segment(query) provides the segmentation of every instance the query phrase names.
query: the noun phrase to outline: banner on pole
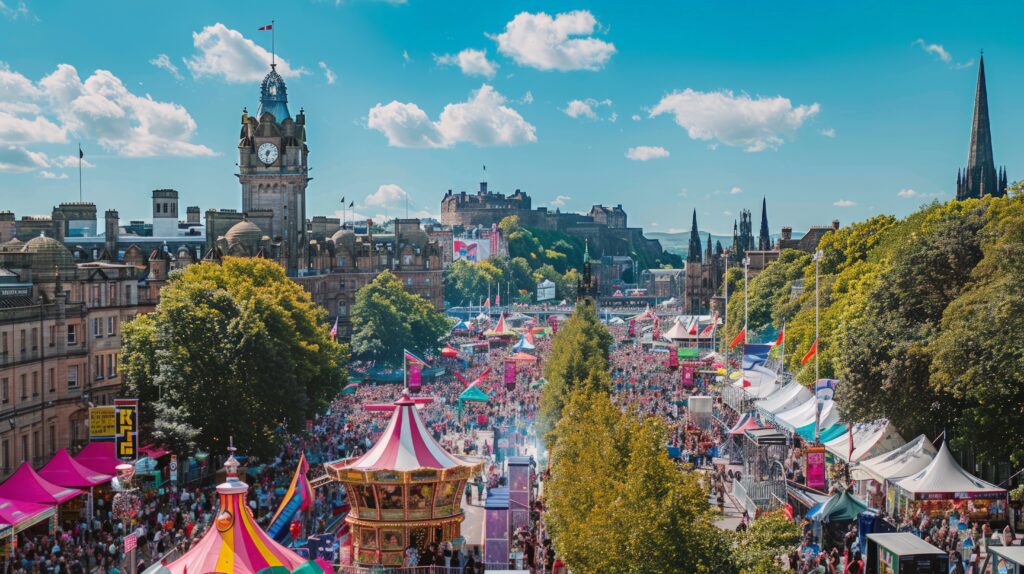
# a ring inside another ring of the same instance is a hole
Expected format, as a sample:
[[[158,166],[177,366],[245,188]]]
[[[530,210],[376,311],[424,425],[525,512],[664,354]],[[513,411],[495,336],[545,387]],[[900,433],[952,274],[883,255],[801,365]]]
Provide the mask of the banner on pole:
[[[115,452],[118,458],[127,462],[133,462],[137,459],[138,417],[138,399],[114,399],[115,417]]]
[[[824,491],[826,487],[825,466],[825,447],[821,446],[811,446],[806,449],[806,467],[805,474],[808,488]]]
[[[691,365],[684,365],[682,368],[682,373],[681,382],[683,387],[688,389],[694,387],[694,382],[693,378],[694,372],[694,367]]]
[[[409,376],[408,385],[410,391],[419,391],[421,387],[421,366],[417,363],[413,363],[409,365]]]
[[[505,360],[505,368],[504,379],[506,386],[509,390],[513,389],[515,385],[516,375],[516,366],[515,362],[510,360]]]

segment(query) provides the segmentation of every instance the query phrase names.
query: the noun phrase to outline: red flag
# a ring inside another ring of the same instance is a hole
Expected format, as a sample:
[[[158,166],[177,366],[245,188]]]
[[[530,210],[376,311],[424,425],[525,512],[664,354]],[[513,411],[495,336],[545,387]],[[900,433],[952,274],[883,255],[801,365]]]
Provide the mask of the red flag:
[[[273,28],[273,24],[269,24],[259,28],[258,27],[258,31],[265,31],[272,30]]]
[[[774,346],[778,346],[782,344],[784,340],[785,327],[783,327],[783,328],[779,333],[774,343]]]
[[[736,336],[732,341],[729,346],[730,350],[736,346],[745,340],[746,333],[745,332],[745,326]]]
[[[801,361],[801,365],[805,364],[809,361],[815,356],[817,352],[818,341],[816,338],[812,345]]]
[[[751,386],[751,383],[749,379],[743,378],[742,381],[742,388],[747,388]]]
[[[490,297],[485,301],[484,306],[485,307],[489,308],[491,305]]]
[[[336,320],[329,334],[331,338],[337,338],[338,334],[338,318],[336,318]]]

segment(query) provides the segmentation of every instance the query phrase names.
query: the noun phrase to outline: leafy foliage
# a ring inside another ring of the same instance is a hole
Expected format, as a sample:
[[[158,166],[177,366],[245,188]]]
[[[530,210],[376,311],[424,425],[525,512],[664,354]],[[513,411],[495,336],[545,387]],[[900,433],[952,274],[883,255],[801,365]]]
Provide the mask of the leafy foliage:
[[[437,348],[438,344],[449,331],[450,323],[427,299],[407,292],[399,279],[389,271],[383,271],[371,282],[358,291],[353,309],[353,333],[351,342],[353,353],[360,358],[393,365],[401,364],[404,349],[422,355]]]
[[[323,321],[326,315],[300,286],[288,279],[279,265],[263,259],[226,258],[221,265],[198,264],[175,273],[161,292],[161,300],[154,314],[140,316],[123,327],[122,362],[127,390],[142,399],[144,422],[152,416],[152,438],[181,451],[196,447],[221,451],[231,435],[248,453],[261,454],[273,453],[279,425],[297,432],[339,392],[346,380],[347,347],[332,340]]]
[[[733,553],[735,564],[741,574],[781,574],[785,572],[776,558],[786,554],[799,542],[801,530],[799,526],[789,519],[780,511],[762,514],[747,529],[736,536],[735,545]]]

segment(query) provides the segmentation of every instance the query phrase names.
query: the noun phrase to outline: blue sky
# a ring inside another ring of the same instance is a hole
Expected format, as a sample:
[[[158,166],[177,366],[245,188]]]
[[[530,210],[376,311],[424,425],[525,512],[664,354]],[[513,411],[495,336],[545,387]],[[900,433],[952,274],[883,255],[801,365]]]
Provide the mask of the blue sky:
[[[268,2],[55,2],[0,0],[0,208],[23,214],[47,213],[57,202],[77,199],[76,144],[81,141],[91,167],[84,170],[85,196],[103,210],[115,206],[124,219],[147,218],[150,189],[178,188],[184,205],[238,209],[241,191],[233,175],[241,107],[254,111],[271,34],[256,29],[276,19],[278,55],[285,61],[291,111],[306,110],[314,180],[309,187],[308,214],[333,214],[343,195],[365,216],[402,214],[407,193],[411,212],[436,213],[445,190],[475,190],[484,164],[492,190],[528,192],[536,204],[583,212],[595,203],[624,204],[632,223],[657,232],[688,228],[690,210],[696,207],[702,229],[727,233],[740,208],[758,210],[762,195],[767,196],[772,229],[859,220],[881,212],[904,215],[926,201],[952,197],[957,168],[965,164],[979,49],[985,49],[996,162],[1007,164],[1011,181],[1020,179],[1024,118],[1018,95],[1024,91],[1024,44],[1014,26],[999,25],[1024,19],[1023,3],[865,2],[699,2],[476,2],[409,0],[404,3],[367,0]]]

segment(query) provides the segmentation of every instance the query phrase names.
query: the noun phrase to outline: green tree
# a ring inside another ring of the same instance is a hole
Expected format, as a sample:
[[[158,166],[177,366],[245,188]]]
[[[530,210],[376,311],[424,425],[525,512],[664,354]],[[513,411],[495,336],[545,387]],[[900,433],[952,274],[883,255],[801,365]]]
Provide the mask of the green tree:
[[[800,540],[800,527],[777,511],[763,514],[751,523],[748,529],[736,536],[733,552],[733,560],[740,574],[783,574],[787,571],[782,569],[778,560],[779,556],[785,555],[795,547]]]
[[[250,454],[272,454],[279,435],[275,431],[280,425],[297,432],[337,394],[346,380],[347,348],[330,338],[324,319],[327,313],[312,302],[307,292],[286,277],[282,268],[269,260],[226,258],[221,265],[198,264],[176,273],[162,290],[160,302],[154,314],[139,317],[124,326],[122,360],[127,391],[143,400],[143,432],[183,453],[194,447],[222,450],[230,435]]]
[[[450,327],[448,320],[425,298],[407,292],[398,277],[388,271],[383,271],[371,282],[359,290],[352,310],[353,320],[352,350],[355,355],[361,358],[395,366],[402,364],[403,349],[421,355],[434,350],[447,334]]]

